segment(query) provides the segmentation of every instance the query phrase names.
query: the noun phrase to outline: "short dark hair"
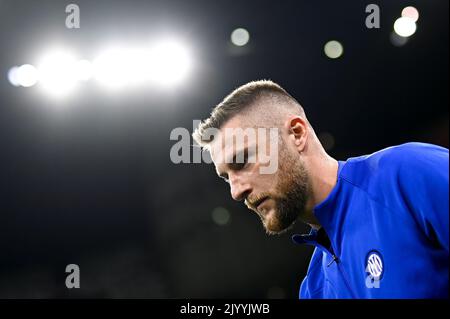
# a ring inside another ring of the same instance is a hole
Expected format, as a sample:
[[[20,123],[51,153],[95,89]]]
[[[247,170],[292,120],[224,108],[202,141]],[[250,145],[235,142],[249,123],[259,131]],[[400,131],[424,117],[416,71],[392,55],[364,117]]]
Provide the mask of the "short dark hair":
[[[267,97],[287,102],[296,103],[303,115],[303,110],[299,103],[285,90],[279,85],[269,80],[259,80],[250,82],[241,86],[224,98],[222,102],[213,108],[210,117],[201,122],[193,134],[193,138],[199,145],[204,146],[210,143],[212,139],[209,134],[204,133],[210,128],[220,129],[226,122],[261,99]]]

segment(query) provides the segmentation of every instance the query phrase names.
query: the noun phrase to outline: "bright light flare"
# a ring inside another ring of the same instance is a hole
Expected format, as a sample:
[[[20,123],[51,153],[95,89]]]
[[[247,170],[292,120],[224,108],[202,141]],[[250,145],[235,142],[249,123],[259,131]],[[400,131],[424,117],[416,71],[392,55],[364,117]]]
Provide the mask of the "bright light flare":
[[[333,40],[328,42],[327,42],[324,47],[324,51],[327,57],[334,59],[339,58],[343,53],[343,47],[341,43],[335,40]]]
[[[76,67],[76,59],[69,53],[62,51],[56,51],[49,54],[45,55],[38,67],[40,78],[40,83],[44,89],[53,95],[58,96],[66,95],[68,93],[74,88],[77,81],[75,73]]]
[[[401,15],[403,17],[407,17],[413,20],[413,22],[417,22],[419,18],[419,14],[418,10],[414,7],[412,6],[408,6],[403,9]]]
[[[104,51],[94,62],[94,72],[97,80],[107,86],[116,89],[131,85],[150,83],[158,84],[164,86],[175,85],[184,80],[191,68],[191,57],[187,48],[180,43],[175,41],[165,41],[144,49],[125,49],[117,48]]]
[[[130,71],[127,67],[127,63],[134,57],[127,56],[127,52],[122,49],[115,48],[106,50],[102,53],[94,60],[93,65],[94,75],[97,80],[106,86],[113,88],[117,88],[121,87],[125,85],[130,75]]]
[[[190,54],[186,47],[180,43],[173,41],[166,41],[158,44],[151,48],[149,52],[149,63],[148,67],[151,73],[151,80],[162,85],[175,85],[182,81],[190,71],[192,62],[191,59]]]
[[[17,87],[20,86],[18,75],[18,71],[19,67],[15,66],[8,71],[8,79],[9,81],[12,85]]]
[[[148,47],[139,48],[114,46],[102,52],[92,63],[87,60],[78,60],[69,52],[62,50],[53,51],[43,56],[37,68],[31,65],[25,65],[11,68],[8,73],[8,80],[12,85],[28,87],[37,83],[49,93],[56,96],[62,96],[72,91],[80,81],[87,81],[93,78],[108,87],[114,90],[138,84],[153,84],[165,87],[177,85],[186,78],[192,67],[192,62],[190,50],[180,42],[169,39]]]
[[[86,60],[80,60],[76,62],[74,71],[76,79],[80,81],[87,81],[92,77],[93,73],[93,67],[90,61]]]
[[[248,31],[246,29],[242,28],[238,28],[234,30],[231,35],[231,41],[234,45],[239,46],[244,46],[248,43],[250,39],[250,35]]]
[[[28,64],[24,64],[16,69],[12,70],[11,69],[10,80],[14,81],[17,84],[24,87],[30,87],[34,85],[38,82],[39,78],[39,75],[37,69],[32,65]]]
[[[414,34],[416,30],[416,24],[413,19],[412,19],[408,17],[400,17],[395,21],[394,26],[394,31],[400,36],[404,37],[408,37]]]

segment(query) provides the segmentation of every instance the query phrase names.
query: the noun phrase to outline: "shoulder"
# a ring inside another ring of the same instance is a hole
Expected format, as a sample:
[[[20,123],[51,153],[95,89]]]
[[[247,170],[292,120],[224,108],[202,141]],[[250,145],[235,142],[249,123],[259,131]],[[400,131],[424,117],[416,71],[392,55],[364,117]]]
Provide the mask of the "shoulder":
[[[439,146],[424,143],[412,142],[386,148],[371,154],[350,158],[346,162],[341,176],[348,181],[363,188],[367,187],[369,182],[376,181],[380,179],[396,179],[404,177],[408,178],[418,174],[433,174],[433,171],[448,171],[448,166],[449,150]]]
[[[429,161],[448,158],[449,150],[443,147],[431,144],[415,142],[411,142],[400,145],[387,148],[375,153],[371,157],[375,159],[378,157],[388,162],[385,164],[393,164],[397,163],[407,165],[416,165],[433,164]]]

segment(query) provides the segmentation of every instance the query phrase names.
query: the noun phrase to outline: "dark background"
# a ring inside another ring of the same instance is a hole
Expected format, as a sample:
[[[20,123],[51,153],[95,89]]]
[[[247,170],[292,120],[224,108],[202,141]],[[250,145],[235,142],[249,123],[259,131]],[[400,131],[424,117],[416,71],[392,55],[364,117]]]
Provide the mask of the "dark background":
[[[87,297],[126,298],[201,297],[296,298],[312,252],[310,247],[295,246],[290,240],[291,233],[308,231],[301,224],[288,234],[271,238],[266,235],[257,216],[231,199],[227,185],[215,176],[212,164],[173,164],[168,156],[174,141],[169,140],[170,131],[178,126],[192,130],[192,120],[205,118],[212,107],[234,88],[251,80],[266,78],[278,82],[300,101],[319,137],[333,136],[335,142],[327,147],[330,154],[340,160],[410,141],[428,142],[448,147],[448,1],[239,1],[73,1],[81,8],[81,30],[65,29],[65,8],[69,1],[42,1],[0,0],[0,298],[57,298]],[[8,83],[7,72],[11,66],[34,62],[38,54],[56,42],[75,49],[90,60],[105,42],[112,39],[124,43],[169,31],[188,39],[195,58],[195,66],[187,81],[177,88],[166,90],[150,87],[119,92],[106,91],[89,81],[73,95],[57,100],[44,95],[38,87],[18,88]],[[396,47],[390,41],[393,23],[406,5],[414,5],[420,12],[417,31],[404,46]],[[72,262],[81,267],[81,288],[69,290],[65,287],[65,266]],[[365,7],[370,3],[379,4],[381,11],[381,29],[367,29]],[[252,36],[245,48],[232,47],[229,34],[237,27],[245,27]],[[323,45],[334,38],[344,45],[344,55],[334,61],[323,54]],[[230,211],[231,220],[225,227],[214,223],[211,213],[218,206]]]

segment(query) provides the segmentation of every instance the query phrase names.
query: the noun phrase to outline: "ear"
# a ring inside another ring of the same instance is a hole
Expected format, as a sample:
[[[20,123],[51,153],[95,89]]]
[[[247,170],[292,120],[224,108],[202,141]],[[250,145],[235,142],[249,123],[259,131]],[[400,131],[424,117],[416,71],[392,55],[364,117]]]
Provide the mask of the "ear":
[[[306,120],[298,116],[291,116],[286,123],[286,128],[287,128],[290,139],[294,142],[295,146],[299,152],[301,152],[305,149],[307,137],[307,124]]]

